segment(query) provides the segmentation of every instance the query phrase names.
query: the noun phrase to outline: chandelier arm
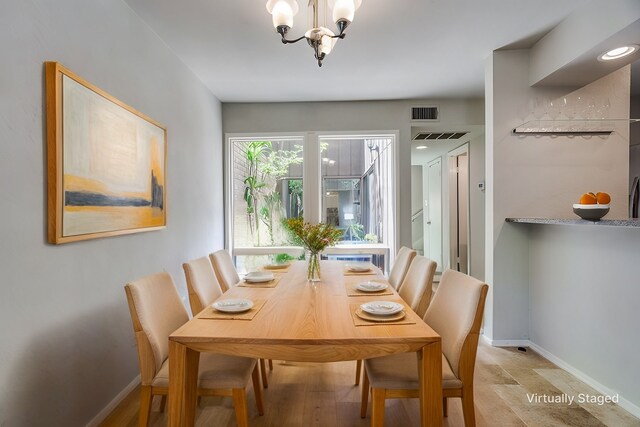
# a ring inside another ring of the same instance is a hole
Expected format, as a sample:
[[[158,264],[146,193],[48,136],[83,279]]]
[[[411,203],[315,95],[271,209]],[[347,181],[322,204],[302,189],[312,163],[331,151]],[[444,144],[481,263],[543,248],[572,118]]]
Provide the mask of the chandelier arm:
[[[306,38],[305,36],[302,36],[296,39],[291,39],[293,40],[286,39],[283,35],[281,39],[281,40],[283,44],[292,44],[297,42]]]

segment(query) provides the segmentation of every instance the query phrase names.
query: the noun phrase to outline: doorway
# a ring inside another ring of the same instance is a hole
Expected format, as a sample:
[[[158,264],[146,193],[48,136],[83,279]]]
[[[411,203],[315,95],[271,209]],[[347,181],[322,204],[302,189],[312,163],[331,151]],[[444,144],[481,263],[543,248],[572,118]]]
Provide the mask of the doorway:
[[[425,223],[424,227],[425,233],[425,255],[429,258],[437,263],[437,269],[439,272],[444,271],[442,260],[442,193],[441,158],[439,157],[426,164],[426,173],[427,181],[426,185],[427,193],[427,197],[425,207],[427,213],[424,219]]]
[[[449,192],[450,264],[452,269],[468,274],[469,272],[469,162],[468,143],[448,153],[449,171]]]

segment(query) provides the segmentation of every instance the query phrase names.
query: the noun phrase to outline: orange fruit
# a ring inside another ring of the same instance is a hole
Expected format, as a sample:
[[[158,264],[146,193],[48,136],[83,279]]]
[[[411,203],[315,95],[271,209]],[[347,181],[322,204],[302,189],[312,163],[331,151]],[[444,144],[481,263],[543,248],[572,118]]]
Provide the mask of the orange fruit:
[[[597,203],[600,204],[609,204],[611,200],[611,199],[610,195],[604,192],[598,192],[596,195]]]
[[[597,202],[597,196],[593,193],[589,192],[591,193],[586,193],[581,196],[579,204],[596,204]]]

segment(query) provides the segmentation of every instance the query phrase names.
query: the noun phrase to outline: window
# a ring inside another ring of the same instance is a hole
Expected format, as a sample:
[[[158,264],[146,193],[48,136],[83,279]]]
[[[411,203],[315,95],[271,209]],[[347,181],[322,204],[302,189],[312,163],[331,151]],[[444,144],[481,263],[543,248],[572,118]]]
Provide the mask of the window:
[[[342,243],[324,252],[331,259],[355,259],[370,260],[385,269],[394,241],[393,147],[394,135],[320,135],[310,133],[303,135],[276,136],[270,135],[244,136],[229,136],[227,155],[227,244],[235,259],[239,272],[246,272],[275,259],[297,258],[303,251],[290,245],[286,231],[282,224],[283,219],[302,216],[308,221],[324,221],[332,224],[344,231]]]

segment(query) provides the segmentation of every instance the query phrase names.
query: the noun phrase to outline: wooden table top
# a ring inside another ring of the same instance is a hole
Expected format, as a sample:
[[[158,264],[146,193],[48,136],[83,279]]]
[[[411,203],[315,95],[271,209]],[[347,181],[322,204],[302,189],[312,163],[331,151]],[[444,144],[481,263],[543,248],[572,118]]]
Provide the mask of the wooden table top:
[[[376,300],[403,301],[397,294],[381,296],[347,296],[346,284],[370,280],[376,276],[344,276],[344,261],[321,261],[322,281],[315,283],[306,282],[306,262],[299,261],[294,263],[275,288],[232,287],[221,298],[265,299],[266,303],[252,320],[222,320],[200,319],[196,316],[172,334],[169,339],[198,349],[197,343],[246,345],[250,344],[287,346],[344,346],[398,344],[423,345],[440,340],[440,336],[421,320],[414,312],[407,308],[407,316],[415,320],[415,325],[393,325],[355,326],[348,304]],[[384,278],[377,270],[377,278]]]

